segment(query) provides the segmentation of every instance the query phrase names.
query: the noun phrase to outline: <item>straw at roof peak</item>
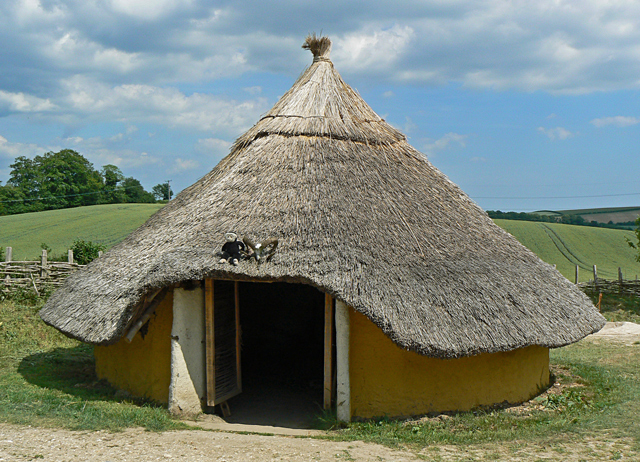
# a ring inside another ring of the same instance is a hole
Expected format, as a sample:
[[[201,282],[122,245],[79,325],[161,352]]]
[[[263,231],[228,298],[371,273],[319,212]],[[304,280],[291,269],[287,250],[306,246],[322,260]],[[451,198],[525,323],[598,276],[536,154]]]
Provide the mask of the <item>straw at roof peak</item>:
[[[301,48],[308,49],[313,53],[314,57],[314,61],[321,59],[325,59],[328,60],[331,48],[331,40],[327,37],[318,37],[315,33],[308,35]]]

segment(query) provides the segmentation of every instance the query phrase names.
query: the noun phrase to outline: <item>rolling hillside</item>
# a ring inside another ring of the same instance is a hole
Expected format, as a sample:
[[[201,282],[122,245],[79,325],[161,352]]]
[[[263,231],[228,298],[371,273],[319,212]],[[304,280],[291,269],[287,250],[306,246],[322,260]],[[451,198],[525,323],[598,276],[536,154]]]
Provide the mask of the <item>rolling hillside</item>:
[[[50,211],[0,217],[0,247],[12,246],[14,259],[33,259],[41,254],[40,243],[45,243],[53,249],[54,255],[64,254],[75,238],[104,244],[109,247],[124,239],[128,234],[146,221],[163,204],[112,204]],[[621,266],[625,278],[634,278],[640,274],[640,263],[636,262],[634,250],[627,245],[624,237],[635,238],[631,231],[547,223],[506,220],[495,220],[497,224],[514,236],[546,262],[557,265],[558,270],[570,280],[574,280],[576,263],[580,266],[580,281],[586,281],[592,278],[592,265],[597,264],[599,276],[610,280],[617,278],[617,267]]]
[[[618,279],[617,267],[621,267],[625,278],[632,279],[640,274],[640,263],[635,261],[635,251],[626,244],[625,236],[632,240],[635,236],[632,231],[598,228],[550,223],[531,222],[508,220],[494,220],[498,225],[510,233],[547,263],[556,264],[559,271],[566,277],[573,282],[575,278],[575,264],[580,266],[580,281],[586,281],[593,278],[592,273],[593,264],[597,265],[599,276],[606,279]]]
[[[109,204],[13,215],[0,217],[0,247],[13,247],[13,260],[25,260],[33,259],[41,254],[41,244],[46,243],[52,250],[54,255],[64,254],[76,238],[103,244],[109,247],[119,242],[131,232],[142,224],[165,204]]]

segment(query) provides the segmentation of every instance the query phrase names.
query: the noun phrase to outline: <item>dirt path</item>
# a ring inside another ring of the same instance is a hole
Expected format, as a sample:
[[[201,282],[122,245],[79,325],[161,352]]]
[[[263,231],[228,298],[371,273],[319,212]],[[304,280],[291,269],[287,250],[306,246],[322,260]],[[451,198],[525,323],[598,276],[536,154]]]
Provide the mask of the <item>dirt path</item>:
[[[308,438],[241,434],[198,430],[157,433],[147,432],[141,429],[133,429],[118,433],[57,430],[0,424],[0,461],[19,461],[40,460],[49,462],[86,461],[106,462],[147,461],[231,462],[262,461],[392,461],[396,462],[425,460],[438,461],[498,460],[521,461],[568,461],[639,460],[640,454],[631,450],[631,441],[611,438],[588,439],[577,442],[512,443],[461,447],[451,446],[435,446],[426,448],[419,452],[407,450],[395,450],[374,444],[359,442],[335,442]]]

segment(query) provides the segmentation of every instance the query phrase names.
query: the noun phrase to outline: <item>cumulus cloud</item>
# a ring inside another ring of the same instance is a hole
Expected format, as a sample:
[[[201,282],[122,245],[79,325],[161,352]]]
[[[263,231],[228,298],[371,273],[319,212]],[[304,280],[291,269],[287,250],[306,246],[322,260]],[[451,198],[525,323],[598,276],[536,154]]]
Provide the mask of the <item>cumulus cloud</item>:
[[[64,82],[66,88],[64,104],[69,114],[78,114],[82,117],[116,120],[128,123],[148,122],[170,127],[178,127],[206,131],[224,132],[236,135],[251,125],[266,108],[266,98],[257,98],[240,102],[207,94],[194,93],[187,95],[174,88],[163,88],[147,85],[123,85],[111,87],[82,78],[77,77]]]
[[[547,136],[549,139],[554,140],[558,139],[561,140],[565,140],[572,137],[577,134],[569,131],[562,127],[548,128],[542,127],[538,127],[538,131],[543,134]]]
[[[471,87],[566,93],[582,93],[639,87],[640,4],[636,2],[608,2],[585,0],[578,5],[567,1],[543,0],[532,2],[483,2],[460,0],[455,2],[399,0],[395,2],[370,2],[365,9],[359,5],[285,1],[272,4],[250,0],[246,2],[182,0],[106,0],[92,3],[81,0],[18,0],[0,3],[0,41],[11,46],[0,54],[4,71],[0,77],[0,89],[44,98],[61,81],[80,75],[100,75],[104,83],[114,86],[133,84],[165,87],[180,82],[206,82],[258,70],[296,75],[310,57],[299,52],[303,36],[325,23],[331,26],[323,31],[334,39],[333,59],[342,73],[366,75],[371,81],[433,85],[455,81]]]
[[[129,142],[132,141],[133,134],[137,132],[137,128],[133,126],[129,126],[125,131],[111,136],[102,137],[98,136],[87,138],[86,139],[78,136],[68,137],[61,140],[64,146],[79,151],[98,168],[107,164],[112,164],[122,168],[133,168],[162,165],[163,161],[160,157],[150,155],[146,152],[142,152],[138,150],[128,147]]]
[[[182,172],[196,169],[200,167],[200,163],[197,160],[191,159],[175,158],[173,164],[169,170],[170,173],[178,173]]]
[[[450,132],[438,139],[433,141],[429,140],[423,147],[424,152],[428,154],[443,150],[448,149],[455,147],[459,147],[463,148],[466,147],[466,140],[469,136],[456,133]]]
[[[55,105],[48,99],[39,98],[34,96],[25,94],[21,92],[17,93],[12,93],[0,90],[0,110],[3,110],[9,113],[12,112],[47,112],[55,109]]]
[[[224,140],[215,138],[207,138],[205,139],[199,139],[196,146],[196,150],[202,153],[213,154],[227,154],[231,145],[229,141]]]
[[[379,29],[375,27],[369,27],[364,30],[349,33],[335,38],[335,45],[336,51],[333,59],[339,67],[347,72],[360,71],[366,70],[368,72],[386,70],[393,66],[405,53],[408,46],[414,39],[415,33],[411,27],[395,25],[388,29]]]
[[[635,125],[640,123],[640,118],[623,116],[614,116],[616,117],[595,118],[590,123],[599,128],[605,126],[612,125],[620,127],[625,127]]]
[[[42,147],[36,144],[11,142],[6,138],[0,134],[0,158],[13,159],[19,156],[32,157],[44,153],[52,149]]]

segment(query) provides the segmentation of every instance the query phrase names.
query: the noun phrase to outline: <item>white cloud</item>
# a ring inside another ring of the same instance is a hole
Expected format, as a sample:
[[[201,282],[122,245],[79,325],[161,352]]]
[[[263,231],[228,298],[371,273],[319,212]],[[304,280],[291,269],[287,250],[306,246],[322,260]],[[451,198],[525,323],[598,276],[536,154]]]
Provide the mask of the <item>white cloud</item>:
[[[252,95],[257,95],[262,93],[262,87],[260,86],[253,86],[251,87],[247,87],[243,88],[244,91]]]
[[[206,94],[194,93],[188,96],[174,88],[163,88],[147,85],[123,85],[111,87],[77,77],[65,82],[67,92],[65,104],[68,112],[83,117],[87,116],[103,120],[116,120],[128,123],[141,122],[154,123],[173,128],[178,127],[205,131],[224,132],[235,136],[255,122],[260,114],[266,110],[266,99],[261,97],[240,102]]]
[[[342,37],[337,35],[334,40],[335,46],[334,60],[340,69],[347,71],[367,71],[388,69],[393,64],[404,54],[405,49],[414,38],[414,30],[408,26],[395,25],[388,29],[367,28],[364,30],[346,34]]]
[[[232,143],[225,140],[213,138],[208,138],[204,139],[199,139],[196,146],[196,150],[203,153],[212,154],[222,154],[226,155],[227,154]]]
[[[487,162],[487,159],[484,157],[479,156],[475,156],[471,158],[470,161],[474,163],[483,163]]]
[[[538,127],[538,131],[542,133],[548,137],[552,140],[558,139],[561,140],[565,140],[574,136],[578,133],[576,132],[573,133],[569,131],[562,127],[550,128]]]
[[[201,163],[193,159],[189,159],[175,158],[173,164],[169,170],[170,173],[178,173],[199,168]]]
[[[390,98],[395,96],[394,92],[392,91],[385,91],[382,96],[385,98]]]
[[[53,110],[57,107],[48,99],[44,99],[40,98],[20,92],[18,93],[12,93],[0,90],[0,109],[5,108],[5,110],[12,112],[44,112]]]
[[[0,134],[0,158],[13,159],[19,156],[33,157],[34,156],[43,154],[52,149],[42,147],[36,144],[28,144],[11,142],[6,138]]]
[[[193,2],[190,0],[156,0],[152,1],[144,0],[110,0],[109,3],[113,10],[120,13],[140,19],[150,21],[155,20],[172,12],[179,8],[183,8],[188,6]]]
[[[640,118],[623,116],[614,116],[616,117],[595,118],[590,123],[599,128],[609,125],[612,125],[620,127],[625,127],[635,125],[640,123]]]
[[[29,92],[33,80],[46,75],[43,85],[54,87],[56,82],[78,75],[98,75],[108,85],[138,84],[163,87],[178,82],[206,82],[223,77],[232,77],[254,70],[296,75],[309,58],[298,50],[305,34],[322,23],[332,25],[324,31],[334,40],[334,62],[343,74],[357,73],[377,82],[395,81],[429,85],[458,82],[470,87],[575,93],[640,87],[640,3],[631,1],[584,0],[579,3],[559,0],[480,2],[476,0],[371,2],[366,8],[344,2],[333,5],[304,2],[280,2],[269,4],[252,0],[240,3],[216,3],[187,0],[99,0],[18,0],[0,3],[0,41],[12,44],[13,53],[4,55],[0,89],[43,97],[46,93]],[[2,83],[12,81],[16,87],[10,90]],[[295,16],[295,22],[285,20]]]
[[[115,135],[103,137],[98,136],[85,139],[77,136],[64,138],[62,141],[65,146],[73,145],[73,149],[79,152],[94,164],[94,167],[99,168],[106,164],[112,164],[122,168],[135,168],[163,164],[162,159],[156,156],[151,156],[146,153],[125,146],[132,140],[133,134],[137,132],[137,127],[129,126],[124,133],[119,133]]]
[[[466,140],[469,136],[451,132],[446,134],[440,138],[434,141],[430,141],[425,144],[423,148],[425,153],[427,154],[442,150],[449,149],[455,146],[463,148],[466,147]]]

